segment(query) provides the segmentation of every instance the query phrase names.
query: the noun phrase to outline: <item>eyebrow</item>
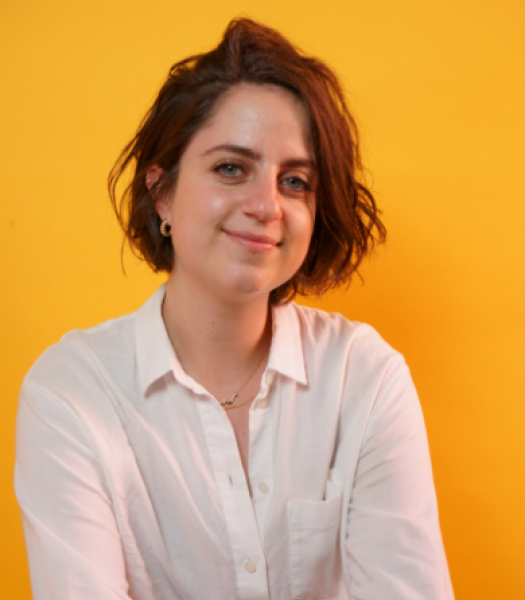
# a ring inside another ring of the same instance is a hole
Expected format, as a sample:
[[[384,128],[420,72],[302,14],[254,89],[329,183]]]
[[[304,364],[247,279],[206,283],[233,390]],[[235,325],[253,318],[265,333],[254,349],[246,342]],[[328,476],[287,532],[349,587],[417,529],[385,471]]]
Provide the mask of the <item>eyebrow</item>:
[[[261,154],[250,148],[233,144],[223,144],[213,147],[204,152],[202,156],[205,156],[218,151],[226,151],[244,156],[255,161],[261,160]],[[315,161],[310,159],[296,158],[291,158],[281,163],[286,167],[306,167],[310,169],[314,172],[316,171]]]

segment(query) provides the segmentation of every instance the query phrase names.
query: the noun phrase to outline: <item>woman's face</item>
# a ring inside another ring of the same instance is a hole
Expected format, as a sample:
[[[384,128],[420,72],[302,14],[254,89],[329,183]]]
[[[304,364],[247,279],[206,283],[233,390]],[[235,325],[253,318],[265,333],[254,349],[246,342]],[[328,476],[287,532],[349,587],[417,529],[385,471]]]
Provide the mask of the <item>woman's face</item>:
[[[315,175],[308,120],[304,107],[290,92],[277,87],[240,84],[230,90],[220,99],[210,120],[195,134],[181,158],[178,180],[173,192],[167,199],[157,201],[157,211],[170,225],[175,257],[172,275],[177,281],[212,294],[236,299],[265,295],[291,278],[300,267],[307,253],[314,225],[315,207],[314,181]],[[158,178],[161,169],[153,167],[148,174],[149,180]]]

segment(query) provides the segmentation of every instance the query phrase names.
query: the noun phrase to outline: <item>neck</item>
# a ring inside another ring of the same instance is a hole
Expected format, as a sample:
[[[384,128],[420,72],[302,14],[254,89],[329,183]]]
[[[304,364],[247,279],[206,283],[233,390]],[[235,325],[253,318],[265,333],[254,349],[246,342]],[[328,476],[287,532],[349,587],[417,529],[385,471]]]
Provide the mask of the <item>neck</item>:
[[[271,341],[271,320],[267,295],[241,302],[229,302],[209,293],[209,290],[189,289],[172,274],[167,284],[167,290],[163,306],[163,316],[167,331],[177,355],[185,371],[215,396],[222,396],[230,394],[237,389],[256,366],[260,359],[268,352]],[[253,377],[259,377],[266,364],[264,358],[261,367]]]

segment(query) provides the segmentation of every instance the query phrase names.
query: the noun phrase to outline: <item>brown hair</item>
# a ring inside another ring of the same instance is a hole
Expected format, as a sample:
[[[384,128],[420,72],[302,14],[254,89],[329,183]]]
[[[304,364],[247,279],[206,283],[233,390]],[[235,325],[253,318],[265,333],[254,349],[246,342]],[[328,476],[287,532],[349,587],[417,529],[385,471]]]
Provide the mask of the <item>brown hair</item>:
[[[271,292],[270,300],[274,304],[290,299],[296,294],[320,294],[349,281],[365,256],[377,242],[384,242],[386,235],[373,195],[356,177],[362,172],[356,124],[347,107],[341,86],[335,74],[319,59],[305,55],[275,30],[248,19],[238,19],[230,22],[219,45],[208,53],[187,58],[173,65],[166,81],[130,143],[124,148],[110,174],[108,182],[112,204],[132,250],[156,271],[171,271],[175,257],[170,238],[163,237],[159,231],[160,219],[155,208],[155,199],[161,194],[169,193],[176,183],[181,156],[196,132],[210,118],[217,100],[231,87],[241,83],[279,86],[291,92],[302,101],[310,120],[317,175],[315,224],[307,256],[294,277]],[[134,168],[133,178],[118,203],[117,185],[122,175],[132,164]],[[145,184],[145,174],[156,163],[163,169],[162,175],[149,191]]]

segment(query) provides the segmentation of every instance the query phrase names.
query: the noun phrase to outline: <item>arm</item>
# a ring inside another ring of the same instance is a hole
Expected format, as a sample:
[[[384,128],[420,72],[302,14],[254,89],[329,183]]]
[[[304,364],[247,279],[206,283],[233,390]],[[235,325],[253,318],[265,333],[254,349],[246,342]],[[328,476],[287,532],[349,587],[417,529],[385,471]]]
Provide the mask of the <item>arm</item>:
[[[372,409],[363,440],[348,510],[347,534],[345,548],[352,600],[453,600],[453,594],[441,537],[426,431],[418,398],[406,365],[400,361],[393,361],[383,378]]]
[[[67,402],[54,397],[46,390],[27,384],[22,388],[17,419],[15,490],[21,509],[30,569],[33,598],[37,600],[129,600],[122,546],[110,498],[104,482],[104,474],[80,419]]]

